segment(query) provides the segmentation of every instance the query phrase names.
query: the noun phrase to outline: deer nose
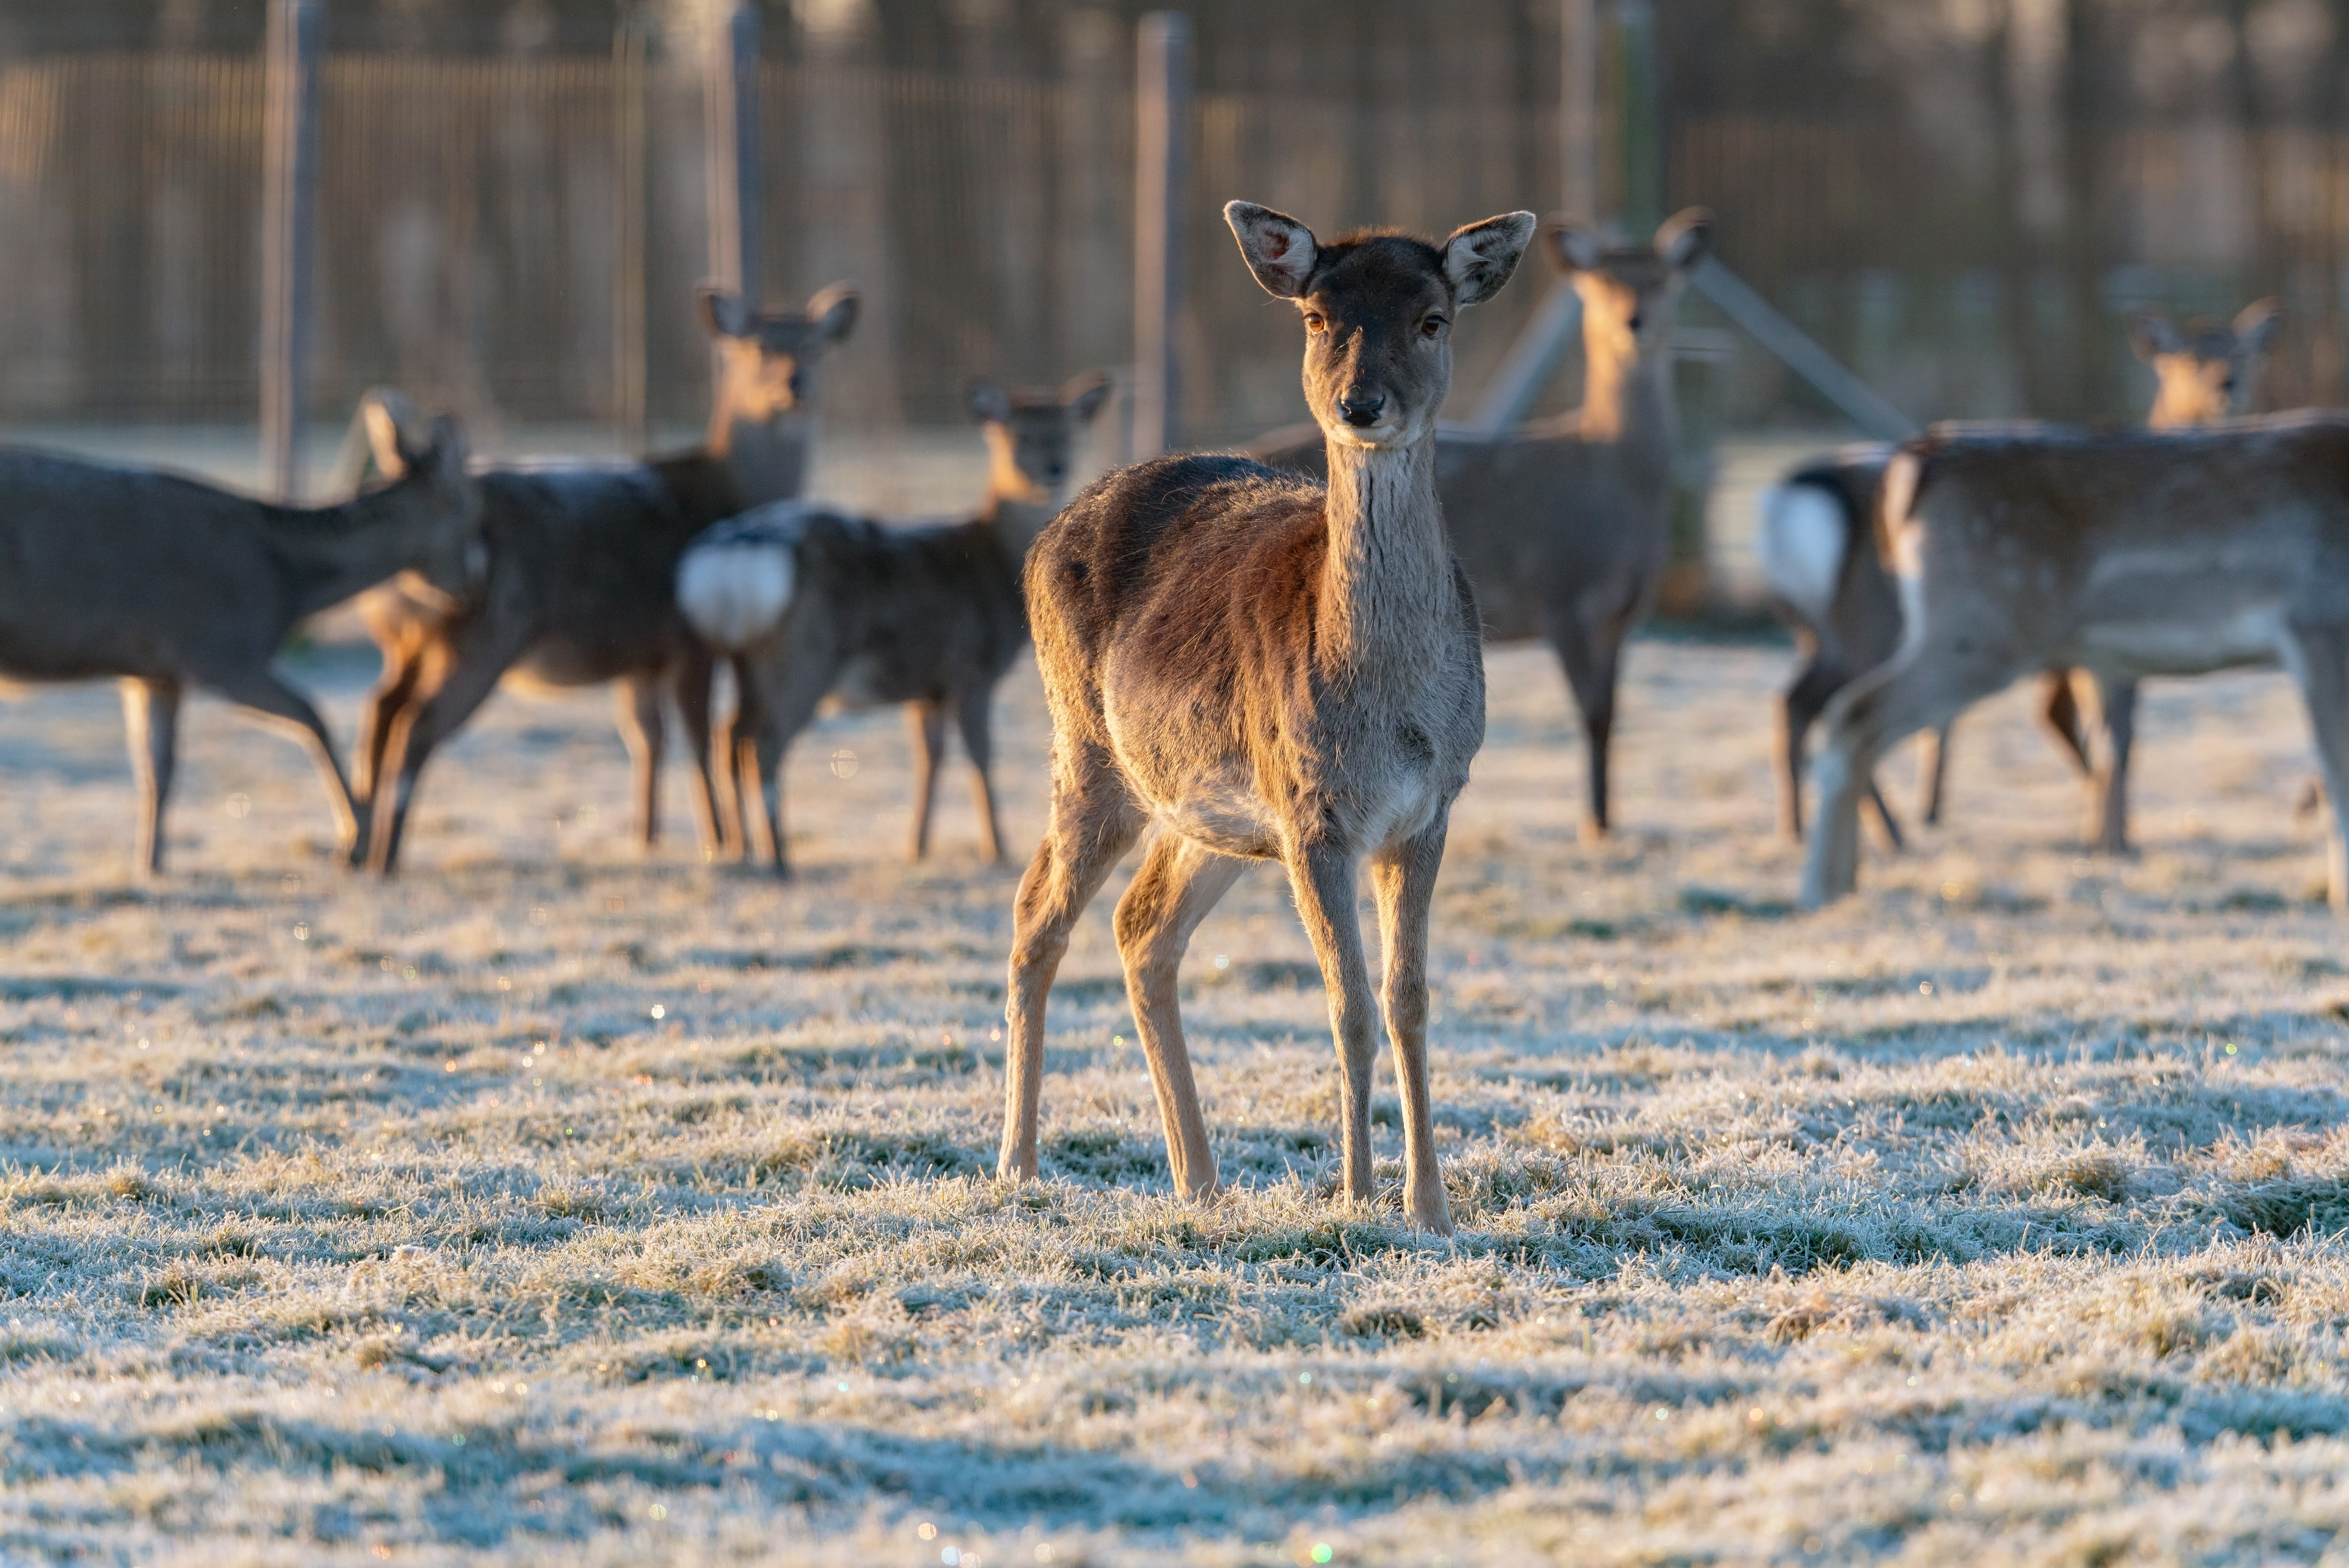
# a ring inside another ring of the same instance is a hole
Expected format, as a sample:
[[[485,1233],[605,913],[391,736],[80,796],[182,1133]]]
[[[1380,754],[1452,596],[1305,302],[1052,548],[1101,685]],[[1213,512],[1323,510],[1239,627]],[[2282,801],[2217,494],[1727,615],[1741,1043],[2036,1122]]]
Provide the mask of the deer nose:
[[[1350,397],[1340,399],[1340,410],[1348,424],[1357,428],[1366,428],[1375,423],[1381,414],[1386,400],[1383,394],[1361,398]]]

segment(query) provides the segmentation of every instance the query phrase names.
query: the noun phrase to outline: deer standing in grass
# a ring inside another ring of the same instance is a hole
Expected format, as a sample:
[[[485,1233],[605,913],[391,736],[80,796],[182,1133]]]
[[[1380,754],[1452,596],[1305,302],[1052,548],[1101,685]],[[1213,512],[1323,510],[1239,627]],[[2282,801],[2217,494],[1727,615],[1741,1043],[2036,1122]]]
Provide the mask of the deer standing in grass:
[[[1177,1190],[1204,1200],[1220,1189],[1178,1016],[1176,970],[1192,931],[1250,859],[1281,862],[1324,976],[1341,1070],[1343,1195],[1356,1204],[1372,1200],[1370,1117],[1374,1009],[1355,908],[1357,863],[1369,857],[1384,951],[1384,1009],[1402,1100],[1408,1220],[1438,1232],[1452,1229],[1433,1144],[1425,1062],[1428,916],[1451,808],[1483,739],[1485,691],[1476,598],[1445,535],[1436,481],[1435,417],[1450,387],[1452,320],[1506,284],[1535,229],[1531,213],[1510,213],[1460,229],[1439,244],[1392,232],[1353,234],[1325,244],[1287,215],[1236,201],[1225,214],[1258,283],[1301,312],[1306,399],[1327,443],[1328,488],[1238,457],[1174,456],[1129,467],[1093,485],[1045,530],[1030,556],[1026,587],[1054,731],[1050,826],[1018,893],[1009,986],[1006,1120],[999,1171],[1008,1180],[1036,1175],[1045,1003],[1072,925],[1114,864],[1154,820],[1161,828],[1116,910],[1114,927],[1138,1031],[1148,1057]]]
[[[353,797],[328,732],[312,704],[272,670],[272,662],[303,618],[397,575],[403,593],[449,612],[477,590],[483,568],[479,485],[466,472],[463,439],[452,421],[433,425],[428,445],[399,447],[405,476],[340,505],[306,510],[270,504],[172,474],[20,450],[0,453],[0,676],[33,681],[119,679],[140,800],[135,863],[143,874],[160,873],[165,855],[163,818],[173,777],[180,702],[190,687],[211,690],[304,742],[326,786],[345,854],[360,833]]]
[[[560,689],[615,681],[618,722],[632,757],[637,837],[648,847],[657,842],[665,695],[675,696],[696,770],[694,805],[705,853],[716,853],[717,831],[709,763],[709,661],[676,609],[676,567],[688,540],[709,526],[753,506],[800,493],[814,433],[811,405],[818,361],[853,329],[858,301],[854,290],[837,285],[816,295],[804,311],[761,315],[737,295],[709,288],[699,297],[705,327],[719,346],[722,371],[707,441],[694,450],[636,462],[567,462],[492,467],[481,474],[492,567],[480,602],[455,615],[390,588],[367,597],[358,607],[384,657],[384,673],[363,711],[357,776],[374,819],[367,862],[385,874],[394,869],[421,771],[434,750],[456,732],[510,673],[524,684]],[[378,465],[397,472],[398,454],[377,441]]]
[[[2106,691],[2147,675],[2192,674],[2279,659],[2296,678],[2309,710],[2334,814],[2328,850],[2328,891],[2335,911],[2349,912],[2349,419],[2304,413],[2226,421],[2206,429],[2159,432],[2087,432],[2056,428],[1942,426],[1901,450],[1884,477],[1883,524],[1908,621],[1899,652],[1837,693],[1827,711],[1828,737],[1813,767],[1820,816],[1807,850],[1802,898],[1814,907],[1852,891],[1857,869],[1857,807],[1861,783],[1884,749],[1915,729],[1947,722],[1967,705],[2024,674],[2059,665],[2085,670]]]
[[[986,495],[974,515],[959,524],[893,527],[806,503],[775,503],[709,531],[686,552],[678,572],[678,599],[690,626],[734,668],[739,708],[714,744],[720,827],[729,858],[744,854],[744,818],[777,876],[789,876],[781,801],[783,755],[817,711],[905,703],[916,751],[916,791],[910,857],[926,855],[936,774],[952,716],[971,762],[984,848],[991,863],[1004,859],[990,775],[992,691],[1030,639],[1020,575],[1030,545],[1059,508],[1077,441],[1105,402],[1112,383],[1104,374],[1073,379],[1063,390],[1011,394],[989,383],[973,387],[969,407],[984,431],[991,459]]]
[[[1651,610],[1668,563],[1671,471],[1678,436],[1668,344],[1678,294],[1709,244],[1711,215],[1692,207],[1661,225],[1651,244],[1609,244],[1590,230],[1568,225],[1545,230],[1547,253],[1580,296],[1586,372],[1582,408],[1491,439],[1447,430],[1436,439],[1436,480],[1450,538],[1475,588],[1487,641],[1545,639],[1554,648],[1582,718],[1588,741],[1588,794],[1583,836],[1602,837],[1610,827],[1609,753],[1621,649]],[[1301,441],[1281,431],[1253,448],[1268,462],[1319,475],[1325,472],[1319,435]]]
[[[1761,498],[1760,551],[1765,577],[1805,645],[1805,661],[1785,694],[1777,749],[1781,830],[1793,839],[1802,838],[1801,774],[1807,733],[1832,696],[1856,676],[1891,657],[1901,638],[1901,612],[1897,587],[1874,543],[1883,475],[1898,449],[1882,444],[1854,447],[1796,471]],[[2247,306],[2230,323],[2197,320],[2181,328],[2160,312],[2137,311],[2128,321],[2131,347],[2157,375],[2158,391],[2147,427],[2158,431],[2192,428],[2222,420],[2242,409],[2278,321],[2272,300]],[[2046,728],[2089,784],[2086,838],[2111,854],[2127,849],[2127,784],[2137,692],[2133,679],[2102,685],[2082,671],[2056,668],[2044,674],[2040,708]],[[1925,732],[1920,759],[1920,812],[1928,824],[1940,821],[1949,744],[1948,726]],[[1866,792],[1895,847],[1901,843],[1900,827],[1870,778]],[[2091,742],[2091,729],[2104,732],[2103,762]],[[2082,686],[2091,687],[2088,713],[2081,707]]]

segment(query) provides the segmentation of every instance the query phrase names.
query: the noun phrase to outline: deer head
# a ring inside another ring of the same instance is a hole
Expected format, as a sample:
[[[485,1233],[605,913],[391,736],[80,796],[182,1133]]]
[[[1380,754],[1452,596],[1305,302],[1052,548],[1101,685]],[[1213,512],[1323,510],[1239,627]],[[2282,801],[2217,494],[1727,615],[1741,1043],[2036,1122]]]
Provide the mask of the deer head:
[[[1612,410],[1621,386],[1643,365],[1662,368],[1675,302],[1690,271],[1708,251],[1713,217],[1704,208],[1688,208],[1666,221],[1657,231],[1651,244],[1610,244],[1592,229],[1572,224],[1553,224],[1545,231],[1550,259],[1576,290],[1581,301],[1587,369],[1586,421]]]
[[[720,352],[721,370],[712,429],[714,443],[735,426],[764,424],[810,405],[814,396],[817,369],[825,353],[848,337],[858,315],[859,295],[850,285],[833,284],[812,296],[804,310],[761,314],[739,294],[709,285],[698,291],[698,301],[704,326]]]
[[[2280,321],[2276,302],[2265,298],[2244,307],[2230,324],[2199,317],[2181,327],[2162,311],[2147,309],[2131,313],[2127,324],[2132,350],[2155,371],[2159,389],[2147,424],[2155,429],[2177,429],[2211,422],[2246,409],[2252,383]]]
[[[1076,377],[1059,389],[1009,391],[989,381],[973,382],[967,396],[970,412],[980,422],[990,454],[989,494],[1007,500],[1032,504],[1055,504],[1067,483],[1077,442],[1106,401],[1112,386],[1108,373],[1096,372]]]
[[[361,414],[376,466],[390,482],[413,483],[420,493],[425,508],[436,524],[428,537],[428,556],[421,566],[398,574],[402,589],[420,601],[450,611],[478,595],[486,580],[491,561],[481,533],[482,503],[479,481],[470,472],[468,447],[460,426],[453,418],[440,414],[427,424],[410,399],[392,388],[376,388],[364,396]]]
[[[1305,225],[1286,215],[1249,202],[1231,202],[1225,213],[1252,272],[1268,293],[1294,301],[1308,332],[1302,379],[1308,405],[1332,444],[1362,448],[1407,447],[1430,435],[1452,379],[1451,328],[1455,312],[1490,298],[1510,278],[1536,226],[1535,215],[1521,211],[1456,229],[1440,246],[1407,234],[1365,231],[1322,244]]]

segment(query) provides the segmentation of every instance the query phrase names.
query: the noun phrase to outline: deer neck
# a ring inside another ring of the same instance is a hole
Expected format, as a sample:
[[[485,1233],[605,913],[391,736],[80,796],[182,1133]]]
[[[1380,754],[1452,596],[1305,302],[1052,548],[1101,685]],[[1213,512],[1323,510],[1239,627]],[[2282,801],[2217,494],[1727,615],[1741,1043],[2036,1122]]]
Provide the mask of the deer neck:
[[[1585,394],[1577,426],[1585,441],[1633,443],[1668,452],[1673,442],[1675,417],[1668,378],[1669,351],[1661,348],[1652,356],[1626,356],[1611,348],[1590,343],[1587,337]]]
[[[802,409],[781,411],[761,419],[751,418],[721,402],[714,411],[705,451],[724,468],[744,509],[770,502],[795,498],[802,493],[814,430],[813,414]]]
[[[1330,677],[1386,680],[1425,663],[1429,649],[1443,646],[1447,606],[1456,618],[1453,565],[1435,484],[1436,442],[1431,434],[1408,446],[1369,448],[1327,441],[1329,481],[1326,505],[1327,547],[1317,613],[1315,662]]]
[[[397,482],[338,505],[311,509],[281,509],[274,514],[274,541],[278,554],[294,568],[295,616],[299,618],[342,602],[418,564],[425,535],[437,519],[423,482],[410,479]]]

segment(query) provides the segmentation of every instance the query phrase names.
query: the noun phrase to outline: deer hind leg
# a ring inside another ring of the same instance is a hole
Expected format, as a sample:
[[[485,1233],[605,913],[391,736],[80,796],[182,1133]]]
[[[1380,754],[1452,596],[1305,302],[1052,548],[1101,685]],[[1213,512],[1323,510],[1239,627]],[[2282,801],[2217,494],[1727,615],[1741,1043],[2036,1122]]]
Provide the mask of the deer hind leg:
[[[1853,682],[1829,705],[1827,741],[1812,766],[1818,812],[1806,862],[1800,901],[1814,909],[1851,893],[1856,886],[1858,855],[1858,806],[1876,762],[1889,746],[1919,729],[1945,724],[1968,703],[1997,688],[2005,676],[1998,668],[1978,661],[1962,661],[1931,646],[1920,646]]]
[[[325,724],[310,702],[266,669],[242,672],[215,683],[223,696],[253,711],[265,722],[294,735],[308,750],[328,794],[336,826],[339,852],[347,857],[357,842],[356,810],[349,785]]]
[[[2067,668],[2057,668],[2047,670],[2042,680],[2040,711],[2043,723],[2064,754],[2085,778],[2094,778],[2098,765],[2089,741],[2089,722],[2080,705],[2076,683],[2087,673]]]
[[[364,820],[385,773],[386,752],[398,719],[416,700],[424,665],[423,650],[415,639],[407,639],[382,649],[384,667],[378,680],[361,705],[352,774],[353,794]]]
[[[908,703],[905,710],[916,769],[915,807],[908,852],[910,860],[919,861],[926,857],[937,772],[945,752],[947,715],[942,702],[926,699]]]
[[[1927,728],[1920,736],[1918,750],[1918,814],[1926,826],[1937,826],[1940,821],[1945,797],[1947,770],[1953,722],[1945,722]]]
[[[1176,1189],[1186,1198],[1205,1201],[1220,1190],[1220,1185],[1186,1049],[1176,992],[1179,964],[1195,927],[1237,878],[1245,863],[1170,834],[1158,837],[1116,909],[1114,925],[1132,1009],[1149,1064]]]
[[[1341,1136],[1345,1196],[1350,1202],[1367,1204],[1373,1200],[1370,1137],[1370,1096],[1373,1055],[1371,1034],[1375,1013],[1357,917],[1353,858],[1346,850],[1325,845],[1309,845],[1293,851],[1288,861],[1295,901],[1320,964],[1341,1071]]]
[[[719,793],[714,773],[711,703],[715,665],[712,655],[697,641],[688,646],[672,675],[672,684],[692,768],[690,786],[698,846],[705,862],[715,860],[723,849],[723,839],[718,817]]]
[[[2349,627],[2294,628],[2285,652],[2287,662],[2301,688],[2310,716],[2325,785],[2333,813],[2327,837],[2327,888],[2329,903],[2335,915],[2349,915]]]
[[[631,759],[636,834],[639,844],[648,850],[657,845],[658,835],[658,779],[665,738],[665,722],[662,703],[662,681],[640,674],[625,677],[615,686],[616,716]]]
[[[790,871],[782,812],[783,763],[790,744],[812,720],[833,679],[833,669],[815,658],[794,658],[755,664],[738,662],[743,707],[756,725],[747,736],[736,731],[736,767],[752,829],[753,857],[763,854],[776,877],[788,879]]]
[[[134,852],[136,870],[142,876],[159,876],[163,869],[164,847],[163,819],[175,766],[177,719],[182,692],[176,680],[129,679],[120,683],[129,754],[139,799]]]
[[[1373,857],[1371,873],[1383,946],[1383,1002],[1402,1112],[1406,1178],[1404,1208],[1410,1223],[1443,1235],[1454,1231],[1434,1146],[1426,1061],[1428,928],[1432,896],[1446,838],[1447,818],[1441,815],[1417,836]]]
[[[991,689],[982,689],[963,693],[956,704],[958,727],[973,772],[974,801],[979,822],[984,852],[989,863],[1000,867],[1004,862],[999,812],[991,783]]]
[[[1824,707],[1845,680],[1842,671],[1815,654],[1785,691],[1776,744],[1779,825],[1782,835],[1795,844],[1803,840],[1803,774],[1807,736]]]
[[[734,699],[730,711],[712,713],[710,731],[712,805],[718,832],[715,860],[732,862],[768,852],[768,846],[750,846],[753,802],[761,798],[757,765],[756,740],[758,717],[746,663],[739,654],[724,656]]]
[[[1006,1117],[999,1161],[999,1179],[1015,1181],[1035,1178],[1046,1001],[1073,925],[1114,865],[1139,836],[1146,819],[1100,747],[1072,742],[1081,753],[1057,762],[1050,825],[1020,883],[1015,904],[1015,928],[1007,989]]]
[[[2097,726],[2105,735],[2105,755],[2092,774],[2087,833],[2090,844],[2103,853],[2118,856],[2127,853],[2128,780],[2138,687],[2136,680],[2095,677]]]
[[[1570,615],[1552,640],[1583,722],[1588,743],[1588,801],[1580,833],[1587,843],[1603,839],[1610,830],[1609,768],[1612,721],[1621,639],[1628,626],[1611,625],[1593,632]]]
[[[378,874],[388,876],[394,872],[424,767],[441,743],[457,732],[494,691],[501,678],[527,648],[527,628],[499,627],[484,617],[462,638],[429,655],[419,686],[430,693],[420,701],[409,701],[392,716],[371,807],[372,819],[365,863]]]

